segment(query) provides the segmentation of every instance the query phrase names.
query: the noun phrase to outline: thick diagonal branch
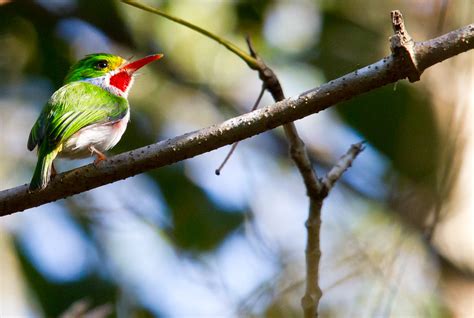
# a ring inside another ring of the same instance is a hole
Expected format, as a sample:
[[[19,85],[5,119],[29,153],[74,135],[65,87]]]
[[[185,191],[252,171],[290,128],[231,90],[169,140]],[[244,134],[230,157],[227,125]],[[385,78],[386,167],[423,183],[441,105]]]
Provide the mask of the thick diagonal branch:
[[[318,112],[338,103],[379,87],[407,78],[407,65],[394,54],[377,62],[296,96],[204,129],[118,155],[105,160],[98,168],[89,165],[58,175],[44,191],[29,194],[25,185],[0,192],[0,216],[6,215],[73,195],[156,168],[174,163],[218,148],[249,137]],[[438,62],[474,48],[474,23],[435,39],[415,44],[415,58],[417,59],[419,72]]]

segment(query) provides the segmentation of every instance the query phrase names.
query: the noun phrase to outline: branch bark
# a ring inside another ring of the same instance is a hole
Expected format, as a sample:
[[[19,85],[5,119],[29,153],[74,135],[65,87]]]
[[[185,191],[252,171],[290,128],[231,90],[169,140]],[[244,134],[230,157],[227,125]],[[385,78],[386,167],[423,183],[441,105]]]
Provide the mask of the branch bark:
[[[371,90],[406,78],[413,70],[413,63],[407,63],[406,58],[394,53],[374,63],[294,97],[231,119],[219,124],[115,156],[108,159],[96,167],[89,165],[57,175],[46,189],[39,192],[29,193],[27,184],[0,192],[0,217],[73,195],[153,169],[174,163],[250,137],[325,109],[339,102],[344,101]],[[474,23],[434,39],[414,44],[410,59],[414,59],[416,70],[420,75],[426,68],[458,54],[474,48]]]

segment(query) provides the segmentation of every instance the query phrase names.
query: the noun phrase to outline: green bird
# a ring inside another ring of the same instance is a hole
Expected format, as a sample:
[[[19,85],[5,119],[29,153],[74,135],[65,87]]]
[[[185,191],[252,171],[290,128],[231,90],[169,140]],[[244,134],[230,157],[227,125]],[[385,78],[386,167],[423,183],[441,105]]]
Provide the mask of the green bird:
[[[133,62],[129,62],[119,56],[103,53],[88,55],[71,67],[62,87],[55,92],[46,104],[30,132],[27,147],[31,151],[37,146],[38,161],[29,188],[32,191],[44,189],[55,171],[53,161],[57,156],[72,159],[84,158],[95,155],[97,159],[93,162],[97,164],[106,158],[103,153],[116,145],[121,138],[126,129],[130,115],[127,97],[133,82],[134,73],[143,66],[162,57],[162,54],[151,55]]]

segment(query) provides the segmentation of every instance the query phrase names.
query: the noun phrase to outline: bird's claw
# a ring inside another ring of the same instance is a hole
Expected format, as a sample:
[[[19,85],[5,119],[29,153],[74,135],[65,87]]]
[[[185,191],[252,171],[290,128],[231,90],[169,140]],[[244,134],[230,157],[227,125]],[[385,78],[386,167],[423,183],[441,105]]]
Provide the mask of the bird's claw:
[[[99,163],[107,159],[106,155],[104,155],[104,154],[93,147],[90,147],[90,151],[97,156],[93,163],[95,167],[98,167]]]

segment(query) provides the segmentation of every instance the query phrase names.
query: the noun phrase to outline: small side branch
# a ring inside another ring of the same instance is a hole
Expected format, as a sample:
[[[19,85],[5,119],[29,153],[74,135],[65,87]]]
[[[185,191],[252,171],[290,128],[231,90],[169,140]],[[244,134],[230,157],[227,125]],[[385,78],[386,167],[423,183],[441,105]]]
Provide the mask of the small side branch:
[[[232,155],[236,148],[239,142],[238,141],[233,144],[232,145],[230,150],[221,164],[215,171],[215,174],[219,176],[223,168],[229,159]],[[260,92],[251,110],[252,111],[256,110],[262,98],[265,91],[265,87],[266,86],[262,85]]]
[[[149,6],[139,1],[129,0],[120,0],[124,3],[135,7],[155,14],[163,17],[170,20],[187,27],[219,43],[238,56],[247,63],[250,68],[255,69],[257,68],[257,63],[255,59],[254,59],[241,49],[231,42],[224,39],[211,32],[185,20],[174,16],[163,11],[155,7]]]
[[[359,143],[351,145],[350,149],[348,150],[346,154],[341,157],[337,163],[327,174],[323,179],[324,191],[325,193],[329,193],[332,188],[342,175],[352,164],[357,155],[365,149],[364,142],[359,142]]]

